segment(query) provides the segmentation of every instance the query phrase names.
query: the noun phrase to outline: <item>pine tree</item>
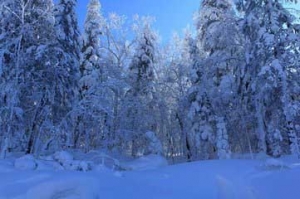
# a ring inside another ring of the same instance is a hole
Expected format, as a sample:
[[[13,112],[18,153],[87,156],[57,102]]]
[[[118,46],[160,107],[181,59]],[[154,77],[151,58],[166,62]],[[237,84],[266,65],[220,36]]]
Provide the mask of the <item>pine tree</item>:
[[[66,103],[68,91],[68,84],[70,75],[64,61],[65,57],[64,49],[58,43],[55,32],[55,23],[53,11],[53,2],[50,0],[41,0],[37,1],[9,1],[5,8],[10,15],[10,18],[6,18],[10,24],[10,31],[9,35],[15,39],[15,51],[10,54],[14,54],[14,63],[12,62],[10,71],[14,73],[15,89],[18,93],[17,97],[13,98],[9,97],[10,102],[18,102],[19,110],[19,115],[26,111],[26,117],[21,122],[24,134],[21,134],[28,139],[25,147],[27,153],[34,153],[41,150],[44,144],[48,143],[52,140],[56,140],[59,147],[61,131],[60,127],[61,121],[65,115]]]
[[[101,72],[100,61],[100,50],[99,52],[100,44],[100,37],[102,34],[101,30],[104,22],[104,20],[101,14],[101,5],[99,0],[90,0],[88,7],[87,15],[85,21],[84,28],[83,43],[81,65],[80,69],[82,76],[81,83],[81,87],[83,94],[96,84],[97,80],[99,80]]]
[[[138,36],[136,49],[128,70],[128,79],[129,89],[125,97],[124,104],[126,114],[125,118],[128,121],[123,123],[126,125],[122,128],[127,131],[131,132],[129,136],[131,137],[132,147],[132,155],[135,156],[145,147],[145,134],[147,131],[151,131],[155,132],[156,130],[154,119],[154,112],[155,106],[154,102],[155,98],[154,93],[154,81],[155,77],[154,72],[154,66],[156,59],[155,51],[156,49],[156,36],[152,30],[149,23],[145,22],[144,26],[142,30]]]
[[[188,92],[189,110],[188,117],[191,121],[191,128],[186,139],[187,157],[189,161],[194,160],[199,158],[199,152],[202,153],[201,158],[207,159],[209,155],[206,150],[208,147],[208,143],[212,142],[212,135],[211,128],[205,128],[206,124],[205,123],[211,120],[211,116],[210,110],[206,107],[210,107],[210,105],[205,99],[205,94],[201,88],[200,84],[202,80],[202,73],[199,69],[201,63],[200,58],[200,52],[195,39],[190,38],[188,42],[189,54],[192,66],[191,73],[191,77],[190,77],[192,85]],[[199,149],[203,146],[203,150]],[[211,129],[207,131],[207,129]]]
[[[83,43],[82,54],[80,66],[81,78],[79,82],[80,91],[80,104],[77,112],[78,116],[76,129],[74,137],[74,148],[81,142],[83,144],[86,151],[90,149],[95,143],[97,139],[102,139],[103,135],[102,130],[106,126],[107,109],[104,104],[105,100],[105,93],[103,92],[104,74],[103,67],[101,66],[100,45],[100,37],[102,34],[102,29],[105,22],[101,14],[101,5],[99,0],[90,0],[84,26]]]
[[[57,38],[60,44],[62,44],[67,53],[73,56],[74,60],[74,62],[78,62],[80,58],[82,41],[81,42],[81,37],[78,25],[78,22],[76,14],[76,8],[77,0],[61,0],[56,4],[54,12],[55,18],[55,26],[56,30]],[[78,70],[78,63],[74,63],[76,70]]]
[[[235,72],[238,68],[240,63],[240,58],[243,51],[241,35],[237,24],[237,20],[230,1],[218,0],[204,0],[201,4],[199,15],[196,19],[197,33],[197,46],[199,49],[198,57],[194,65],[191,78],[193,84],[190,90],[190,116],[192,123],[191,135],[195,136],[197,141],[195,142],[198,154],[202,154],[202,158],[207,159],[215,156],[214,151],[225,150],[217,144],[223,141],[217,140],[223,137],[228,137],[228,135],[220,136],[215,136],[219,125],[223,127],[222,133],[227,134],[227,126],[231,125],[227,117],[233,110],[233,105],[236,93]],[[226,148],[228,155],[231,153],[228,146]],[[218,153],[223,155],[223,152]],[[223,118],[222,120],[217,118]]]
[[[38,1],[30,1],[26,2],[25,18],[27,30],[24,33],[23,46],[24,54],[27,58],[22,61],[25,73],[25,80],[26,84],[22,87],[21,97],[23,110],[27,112],[27,117],[25,123],[28,136],[28,142],[26,148],[26,153],[35,153],[41,150],[44,142],[59,136],[59,127],[62,116],[58,117],[57,112],[62,109],[64,109],[62,102],[63,98],[63,94],[66,90],[64,83],[68,74],[67,69],[63,68],[61,62],[63,55],[63,49],[60,48],[56,39],[55,29],[54,27],[55,23],[53,11],[54,6],[52,0],[42,0]]]
[[[80,62],[82,43],[75,8],[78,0],[60,0],[56,6],[54,11],[55,19],[55,23],[56,37],[59,45],[63,50],[64,54],[60,61],[60,65],[69,73],[64,83],[66,89],[62,97],[64,99],[62,102],[65,108],[66,109],[61,110],[57,110],[57,116],[55,117],[61,118],[63,117],[61,128],[65,129],[63,134],[65,145],[72,146],[74,141],[74,135],[72,135],[73,130],[76,122],[76,107],[79,99],[78,84],[80,73],[79,75]]]
[[[17,2],[7,1],[2,1],[0,5],[0,142],[1,158],[5,158],[7,151],[14,149],[22,150],[22,139],[24,135],[23,127],[23,110],[20,106],[20,87],[23,82],[21,77],[22,71],[21,66],[22,52],[21,54],[22,36],[20,33],[25,24],[24,18],[19,18],[12,12],[16,11],[20,11]]]
[[[259,150],[273,156],[278,157],[283,153],[285,146],[289,141],[284,141],[290,136],[293,141],[296,134],[290,132],[295,132],[295,115],[291,116],[289,106],[293,103],[294,89],[297,84],[294,78],[296,74],[290,71],[298,61],[298,42],[294,39],[299,34],[296,27],[293,23],[293,19],[289,12],[285,10],[280,2],[275,0],[265,1],[241,1],[237,8],[242,8],[245,12],[243,31],[245,35],[247,44],[246,51],[246,66],[244,70],[243,84],[245,89],[244,92],[248,93],[248,107],[251,107],[250,111],[256,120],[255,126],[259,141]],[[293,63],[289,61],[293,59]]]

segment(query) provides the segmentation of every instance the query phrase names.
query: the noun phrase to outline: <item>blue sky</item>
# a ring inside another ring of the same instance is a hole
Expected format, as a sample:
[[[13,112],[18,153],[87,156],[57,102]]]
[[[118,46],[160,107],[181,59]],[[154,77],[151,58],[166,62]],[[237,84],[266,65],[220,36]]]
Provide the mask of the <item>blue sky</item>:
[[[200,4],[200,0],[100,0],[102,7],[102,11],[105,17],[109,13],[114,12],[120,15],[124,15],[130,18],[135,14],[144,15],[148,15],[156,17],[156,22],[154,23],[154,27],[159,33],[162,38],[163,42],[168,41],[174,31],[181,33],[184,28],[189,24],[192,28],[194,26],[193,21],[193,15],[198,9]],[[78,0],[77,12],[80,25],[82,28],[85,17],[87,8],[87,4],[89,0]],[[300,5],[291,4],[287,6],[293,8],[300,9]]]
[[[200,0],[100,0],[102,7],[102,12],[106,15],[109,13],[114,12],[121,15],[125,15],[129,18],[136,14],[143,15],[147,15],[154,16],[156,20],[154,27],[159,33],[161,35],[163,42],[169,39],[174,31],[181,32],[188,24],[193,26],[193,14],[197,11],[200,4]],[[88,0],[78,0],[78,6],[77,10],[79,18],[79,22],[81,26],[82,26],[86,13],[86,9]]]

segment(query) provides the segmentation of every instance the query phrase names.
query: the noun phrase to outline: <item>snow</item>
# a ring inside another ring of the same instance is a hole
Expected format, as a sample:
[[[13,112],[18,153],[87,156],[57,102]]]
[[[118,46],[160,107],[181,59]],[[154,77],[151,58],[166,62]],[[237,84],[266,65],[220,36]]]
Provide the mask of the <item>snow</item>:
[[[53,155],[53,159],[57,161],[62,164],[66,163],[67,162],[73,161],[74,158],[73,157],[71,154],[65,151],[59,151],[61,152],[57,152]]]
[[[262,166],[262,168],[267,169],[265,170],[270,170],[275,169],[273,170],[280,169],[287,169],[290,167],[282,161],[274,158],[269,158],[269,160],[268,158]]]
[[[159,155],[149,155],[147,156],[143,156],[133,161],[121,164],[121,168],[125,169],[126,170],[148,170],[155,169],[169,165],[166,159]]]
[[[162,154],[163,152],[163,147],[161,142],[157,137],[154,132],[150,131],[146,132],[146,137],[148,138],[149,142],[148,151],[153,154]]]
[[[140,198],[146,199],[161,198],[180,199],[184,198],[193,199],[205,198],[210,199],[281,199],[285,198],[294,199],[298,199],[300,194],[299,183],[300,185],[300,161],[294,157],[291,156],[279,159],[249,160],[245,159],[233,160],[215,160],[194,162],[168,166],[166,165],[162,166],[163,158],[157,155],[151,155],[126,163],[132,167],[132,171],[115,171],[108,169],[100,171],[96,169],[88,172],[71,171],[61,170],[21,170],[13,167],[13,162],[21,162],[25,160],[37,162],[30,156],[22,157],[15,160],[0,160],[0,199],[95,199],[103,198],[107,199]]]
[[[27,170],[33,170],[37,168],[37,164],[33,156],[31,155],[26,155],[24,156],[19,158],[15,160],[15,164],[14,165],[16,169]]]

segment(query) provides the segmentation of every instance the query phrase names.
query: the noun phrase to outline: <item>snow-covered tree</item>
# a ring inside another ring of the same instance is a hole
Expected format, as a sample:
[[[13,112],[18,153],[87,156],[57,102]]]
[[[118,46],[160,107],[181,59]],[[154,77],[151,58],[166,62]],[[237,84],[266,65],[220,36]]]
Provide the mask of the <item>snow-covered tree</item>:
[[[21,32],[24,34],[23,45],[23,49],[27,56],[23,63],[25,74],[25,83],[22,89],[22,106],[28,115],[25,122],[28,136],[27,153],[34,153],[40,150],[41,145],[49,140],[61,135],[60,129],[61,121],[65,114],[66,102],[66,95],[69,91],[66,82],[68,82],[70,76],[68,68],[64,63],[65,57],[64,49],[59,44],[56,38],[55,24],[54,11],[53,13],[54,6],[52,0],[26,1],[26,7],[27,13],[25,13],[27,31]]]
[[[145,152],[143,153],[147,155],[148,154],[155,154],[162,155],[163,151],[163,147],[161,142],[157,137],[154,132],[149,131],[144,135],[146,135],[147,143],[148,145]]]
[[[134,52],[134,48],[137,41],[136,38],[129,40],[133,33],[132,27],[137,21],[130,21],[124,16],[114,13],[110,13],[107,18],[103,28],[101,42],[101,52],[103,69],[106,81],[104,83],[102,88],[106,94],[107,103],[106,105],[111,113],[107,120],[108,128],[106,142],[107,148],[111,150],[122,150],[122,145],[124,136],[119,132],[122,132],[122,128],[121,121],[124,119],[122,103],[124,101],[126,92],[128,88],[128,84],[126,80],[126,70],[129,66],[132,57]]]
[[[295,89],[299,88],[296,78],[298,69],[294,67],[299,61],[299,41],[295,38],[299,37],[298,25],[293,24],[293,18],[289,12],[285,9],[279,1],[276,0],[262,1],[239,1],[238,7],[244,11],[243,31],[246,39],[246,65],[243,72],[244,75],[242,83],[244,89],[243,92],[247,94],[249,111],[257,119],[254,125],[259,141],[259,150],[273,156],[280,156],[284,151],[285,145],[290,141],[283,141],[288,137],[293,140],[296,134],[293,133],[295,128],[295,116],[298,114],[291,114],[293,109],[297,106],[293,98]]]
[[[77,70],[78,70],[78,62],[80,58],[82,41],[81,42],[81,37],[78,25],[78,22],[76,14],[76,8],[77,0],[59,0],[59,1],[55,6],[54,14],[55,16],[55,26],[56,30],[57,38],[59,42],[70,56],[73,56],[74,60],[73,61],[75,62],[73,67]]]
[[[57,46],[54,28],[53,2],[49,0],[31,1],[6,1],[3,8],[5,15],[2,19],[3,25],[3,33],[7,33],[6,41],[12,45],[4,48],[8,53],[3,54],[6,60],[4,60],[6,67],[4,71],[9,71],[11,80],[4,80],[5,85],[3,91],[9,91],[5,89],[14,89],[9,95],[4,94],[2,99],[10,103],[9,110],[13,107],[14,113],[10,112],[11,121],[19,120],[19,125],[24,128],[15,132],[10,128],[16,125],[9,124],[10,130],[4,132],[9,134],[8,138],[9,146],[11,145],[10,137],[16,133],[25,132],[21,134],[27,137],[26,153],[33,153],[38,150],[41,141],[43,142],[57,132],[56,128],[60,119],[54,117],[55,113],[54,110],[56,106],[59,107],[59,103],[62,99],[59,92],[64,92],[63,85],[59,82],[64,82],[67,72],[60,67],[60,60],[63,50]],[[26,111],[26,118],[20,120],[20,116]],[[22,146],[21,142],[18,146]]]
[[[156,59],[156,36],[147,20],[146,20],[141,31],[137,36],[137,44],[134,55],[128,69],[128,81],[129,89],[126,94],[123,105],[125,114],[123,119],[126,119],[122,128],[125,131],[130,132],[129,135],[131,143],[132,155],[135,156],[143,150],[145,146],[145,133],[148,131],[156,132],[155,116],[155,103],[154,83],[155,77],[154,70],[154,66]]]
[[[6,152],[11,149],[17,147],[21,148],[22,144],[20,142],[24,134],[24,127],[22,123],[23,117],[23,110],[20,106],[20,85],[24,82],[21,76],[23,71],[21,68],[21,62],[23,55],[21,50],[22,44],[22,36],[20,33],[25,24],[24,17],[18,19],[18,16],[22,16],[20,7],[24,7],[24,4],[21,5],[16,2],[8,1],[2,1],[0,4],[0,142],[1,158],[5,158]],[[17,16],[13,13],[18,13]]]
[[[57,109],[56,114],[58,118],[64,118],[61,126],[62,130],[63,138],[65,141],[65,145],[69,146],[73,145],[72,140],[72,134],[74,131],[72,127],[76,121],[74,119],[74,111],[76,104],[78,100],[78,88],[79,72],[81,52],[81,47],[82,43],[75,9],[77,1],[75,0],[60,0],[56,5],[54,10],[55,20],[55,24],[56,38],[59,43],[58,45],[63,49],[64,54],[60,61],[60,65],[68,72],[68,77],[65,81],[64,84],[66,88],[64,93],[62,97],[64,99],[62,102],[65,108],[66,109],[58,110]]]
[[[107,116],[109,111],[106,106],[106,97],[103,91],[104,75],[103,66],[101,65],[100,44],[100,38],[105,21],[101,13],[101,5],[99,0],[90,0],[84,25],[83,41],[82,54],[80,66],[81,78],[79,82],[80,101],[76,111],[78,115],[74,134],[73,143],[74,147],[76,147],[80,144],[84,147],[86,151],[98,144],[99,144],[104,137],[104,130],[106,127]]]
[[[10,80],[5,80],[4,90],[14,88],[14,97],[4,94],[2,99],[18,105],[13,110],[18,110],[17,114],[11,116],[13,121],[19,118],[18,126],[23,127],[17,133],[27,140],[26,149],[26,153],[34,153],[42,149],[44,144],[49,145],[54,139],[58,147],[63,143],[60,137],[64,133],[61,127],[63,119],[71,108],[74,91],[76,85],[74,64],[70,64],[70,58],[62,44],[57,38],[55,27],[55,19],[53,10],[54,6],[52,0],[27,1],[19,0],[17,1],[7,1],[3,8],[5,15],[2,21],[7,34],[6,41],[11,42],[12,46],[3,48],[10,51],[10,55],[4,55],[7,63],[5,71],[10,71],[11,76]],[[9,147],[12,147],[11,139],[8,139]],[[26,117],[21,119],[22,113],[26,113]],[[13,135],[10,130],[3,132]],[[13,88],[8,85],[14,82]],[[19,143],[19,148],[24,144]]]
[[[229,140],[227,131],[226,124],[224,121],[224,118],[220,117],[219,116],[216,120],[217,124],[216,125],[217,129],[216,138],[216,142],[218,157],[220,159],[226,159],[230,158],[231,152],[229,144]]]
[[[195,142],[196,154],[202,155],[201,159],[215,156],[214,151],[222,149],[216,146],[222,136],[216,136],[217,127],[222,125],[225,129],[229,124],[229,118],[226,116],[231,113],[234,109],[233,105],[236,93],[235,72],[241,63],[240,58],[243,51],[241,35],[238,26],[232,3],[230,1],[218,0],[204,0],[201,4],[199,14],[196,18],[197,38],[197,42],[194,48],[198,48],[198,52],[195,55],[199,57],[195,59],[191,75],[192,83],[189,96],[190,104],[190,111],[189,115],[192,121],[191,136],[195,136],[197,141]],[[216,118],[223,118],[222,122],[218,124],[219,120]],[[223,129],[222,132],[227,134],[227,130]],[[230,154],[229,147],[228,148],[228,154]],[[228,135],[224,135],[226,138]]]
[[[101,74],[100,57],[100,37],[102,34],[102,28],[104,24],[104,19],[101,14],[101,5],[99,0],[90,0],[88,7],[87,14],[84,25],[83,44],[82,53],[81,66],[80,68],[82,76],[80,83],[83,96],[86,91],[88,92],[90,88],[94,86],[100,78]]]
[[[178,154],[188,154],[184,157],[187,157],[189,153],[187,149],[189,146],[187,135],[188,121],[186,116],[187,114],[187,100],[186,98],[188,89],[190,85],[189,76],[190,67],[191,67],[188,45],[192,35],[191,31],[187,28],[184,32],[184,38],[181,38],[178,33],[174,33],[168,44],[162,49],[161,49],[158,57],[158,61],[156,69],[157,73],[156,87],[156,91],[159,101],[159,105],[160,109],[159,114],[158,132],[160,136],[164,141],[165,148],[167,149],[165,153],[175,161],[179,158],[184,158],[181,156],[179,157]]]

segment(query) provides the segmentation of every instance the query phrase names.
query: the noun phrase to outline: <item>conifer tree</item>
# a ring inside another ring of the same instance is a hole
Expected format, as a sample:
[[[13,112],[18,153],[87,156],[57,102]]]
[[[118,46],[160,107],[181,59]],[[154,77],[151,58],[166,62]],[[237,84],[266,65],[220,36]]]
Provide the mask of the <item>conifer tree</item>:
[[[97,80],[99,80],[101,72],[102,74],[100,63],[100,37],[102,34],[102,30],[101,30],[103,26],[104,20],[101,14],[101,5],[99,0],[90,0],[88,7],[87,14],[84,25],[83,44],[82,52],[82,56],[80,70],[82,75],[81,82],[81,89],[83,94],[96,84]]]
[[[145,147],[145,134],[147,131],[151,131],[155,132],[156,130],[154,119],[155,106],[154,83],[155,76],[154,71],[154,66],[156,59],[155,51],[156,49],[156,36],[152,30],[149,23],[145,21],[142,31],[138,34],[137,45],[136,49],[128,70],[128,79],[129,89],[126,95],[126,99],[124,101],[124,106],[127,107],[126,114],[125,119],[126,117],[127,122],[124,122],[126,131],[129,131],[132,143],[132,155],[135,156]]]
[[[22,89],[22,107],[28,114],[25,123],[28,136],[27,153],[35,153],[41,150],[44,143],[59,137],[60,135],[60,131],[59,127],[63,115],[58,114],[61,110],[65,108],[63,104],[64,97],[64,93],[67,92],[65,83],[69,74],[67,69],[63,67],[62,60],[64,56],[64,51],[58,44],[55,32],[55,22],[53,10],[54,6],[52,0],[42,0],[38,1],[26,1],[26,26],[28,29],[24,34],[24,42],[22,47],[26,55],[27,59],[22,62],[25,73],[25,81],[26,83]]]
[[[49,0],[42,0],[38,1],[9,1],[5,2],[4,7],[5,16],[1,19],[4,24],[3,29],[7,34],[7,42],[11,43],[12,47],[6,46],[5,49],[11,52],[4,55],[5,59],[6,71],[9,70],[12,75],[13,79],[15,94],[11,96],[4,95],[3,99],[12,103],[17,104],[18,109],[14,108],[14,110],[18,110],[19,116],[26,111],[26,118],[23,118],[19,124],[24,129],[17,132],[25,132],[22,135],[27,137],[26,152],[33,153],[38,150],[42,142],[56,135],[59,118],[54,117],[54,107],[58,105],[60,101],[59,92],[64,92],[63,88],[63,84],[66,73],[60,66],[60,58],[62,54],[62,50],[57,45],[54,28],[53,2]],[[20,118],[10,114],[13,119]],[[12,88],[6,84],[5,89]],[[5,131],[12,135],[11,131]],[[23,146],[20,142],[18,146]],[[6,83],[11,84],[7,80]]]
[[[57,117],[63,117],[61,128],[63,128],[64,145],[72,146],[74,141],[74,128],[76,124],[76,108],[79,100],[78,83],[80,77],[80,73],[79,73],[82,43],[75,8],[78,0],[60,0],[55,6],[54,12],[55,18],[55,25],[56,37],[58,44],[63,50],[64,54],[60,61],[60,64],[68,74],[67,78],[64,83],[66,88],[64,93],[62,97],[64,99],[62,102],[65,108],[62,110],[57,110]]]
[[[103,66],[101,65],[100,44],[100,38],[105,21],[101,14],[101,5],[99,0],[90,0],[84,25],[82,55],[80,63],[80,67],[81,77],[79,83],[80,101],[78,113],[78,119],[74,139],[74,146],[76,147],[80,140],[85,147],[86,151],[90,149],[97,139],[102,139],[103,135],[102,129],[105,128],[106,116],[108,111],[104,104],[105,100],[105,94],[102,85],[104,82]]]
[[[217,154],[224,154],[224,149],[230,155],[229,147],[217,143],[226,143],[223,141],[219,141],[218,139],[228,139],[228,135],[216,136],[216,132],[219,132],[218,127],[223,126],[222,134],[228,134],[226,128],[230,125],[227,117],[233,110],[232,104],[236,93],[234,74],[240,64],[239,59],[242,52],[241,43],[242,41],[231,2],[222,0],[203,0],[201,5],[196,23],[197,29],[197,46],[199,49],[198,60],[194,65],[192,73],[192,78],[193,84],[190,90],[190,101],[191,105],[190,112],[190,116],[192,120],[192,127],[191,134],[195,136],[197,141],[195,143],[198,154],[202,154],[202,158],[206,159],[215,156],[214,151],[223,151]],[[219,158],[229,157],[229,155],[223,155]]]
[[[291,142],[292,151],[299,151],[298,146],[298,141],[296,141],[297,134],[295,129],[297,123],[294,119],[298,117],[292,110],[299,105],[295,100],[295,89],[299,88],[299,83],[296,79],[298,68],[294,66],[299,62],[299,41],[294,38],[299,37],[299,30],[297,25],[293,24],[293,18],[287,10],[283,8],[282,3],[276,0],[262,1],[240,1],[237,7],[245,11],[243,30],[246,40],[246,65],[243,73],[244,75],[242,83],[244,86],[244,92],[248,94],[248,101],[249,113],[252,113],[256,121],[254,125],[259,141],[259,149],[260,151],[276,157],[280,156],[286,149],[286,143]]]
[[[0,158],[5,158],[7,151],[15,148],[22,149],[22,145],[21,142],[24,134],[23,127],[23,110],[20,106],[20,87],[23,82],[21,76],[22,72],[21,65],[22,55],[21,48],[23,37],[20,33],[25,24],[24,17],[18,18],[12,11],[19,11],[16,13],[20,14],[19,6],[17,2],[4,0],[0,4],[0,149],[1,153]]]

